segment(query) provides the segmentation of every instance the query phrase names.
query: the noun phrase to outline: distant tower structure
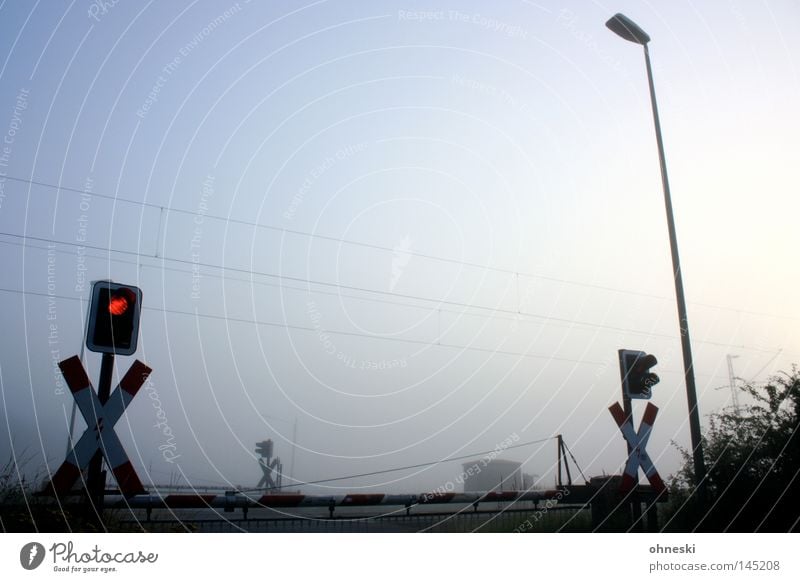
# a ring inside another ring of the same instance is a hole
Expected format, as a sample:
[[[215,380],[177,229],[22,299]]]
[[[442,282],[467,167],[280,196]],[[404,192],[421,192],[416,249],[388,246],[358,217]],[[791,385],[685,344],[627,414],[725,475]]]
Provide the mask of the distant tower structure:
[[[737,388],[736,385],[736,378],[734,374],[732,359],[738,358],[738,355],[727,354],[727,362],[729,378],[729,383],[732,399],[732,404],[735,412],[738,416],[740,412],[740,407]]]
[[[263,488],[267,490],[280,491],[282,486],[282,464],[279,457],[272,459],[273,451],[273,442],[270,438],[265,441],[256,443],[256,447],[255,452],[260,455],[258,461],[262,471],[263,475],[257,486],[258,489]],[[272,471],[275,471],[275,478],[273,479]]]

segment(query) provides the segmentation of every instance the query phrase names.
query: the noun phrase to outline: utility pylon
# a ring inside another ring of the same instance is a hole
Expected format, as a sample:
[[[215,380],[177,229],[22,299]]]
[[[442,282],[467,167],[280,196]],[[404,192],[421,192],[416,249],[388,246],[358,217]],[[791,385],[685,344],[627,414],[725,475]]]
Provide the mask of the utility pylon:
[[[737,416],[740,414],[740,407],[737,388],[736,385],[736,378],[734,374],[732,359],[740,357],[736,355],[727,354],[727,361],[729,380],[729,386],[731,391],[732,405]]]

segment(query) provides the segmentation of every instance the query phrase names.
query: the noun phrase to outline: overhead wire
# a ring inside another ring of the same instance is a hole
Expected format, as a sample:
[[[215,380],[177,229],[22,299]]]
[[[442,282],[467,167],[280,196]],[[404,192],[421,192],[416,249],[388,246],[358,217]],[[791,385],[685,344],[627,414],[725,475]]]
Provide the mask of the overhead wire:
[[[555,316],[538,314],[494,306],[486,306],[451,300],[434,298],[331,282],[236,267],[216,265],[193,260],[162,256],[158,257],[135,251],[114,249],[69,241],[64,241],[43,237],[27,236],[0,231],[0,235],[20,239],[78,247],[109,253],[116,253],[130,255],[137,257],[190,265],[224,272],[229,271],[307,284],[398,298],[489,312],[491,316],[451,310],[447,312],[462,315],[493,318],[498,314],[556,322],[571,329],[580,326],[666,339],[678,339],[675,335]],[[697,339],[697,343],[771,353],[775,350]],[[356,296],[347,296],[354,299],[382,302],[411,308],[426,309],[422,306]],[[195,272],[160,266],[159,268],[188,274]],[[312,290],[282,285],[276,287],[300,291]],[[157,267],[143,263],[123,261],[138,266]],[[251,280],[235,279],[235,280],[266,284]],[[339,297],[341,293],[327,293]],[[47,250],[42,247],[32,246],[40,250]],[[0,244],[13,244],[1,240]],[[314,294],[321,291],[313,289]],[[516,320],[511,318],[503,318],[512,321]]]
[[[201,215],[204,220],[215,220],[299,236],[317,239],[386,252],[395,253],[396,249],[382,245],[282,227],[246,220],[219,216],[203,212],[163,206],[159,204],[65,186],[11,175],[6,175],[5,179],[28,184],[125,203],[196,217]],[[404,255],[417,257],[429,260],[465,266],[500,273],[550,281],[577,286],[662,300],[669,300],[669,297],[638,291],[526,272],[424,253],[409,249],[403,251]],[[763,317],[800,321],[800,317],[784,314],[770,314],[704,303],[690,302],[692,304],[704,307]]]
[[[492,449],[494,450],[478,452],[422,463],[369,472],[312,481],[296,481],[292,479],[292,485],[310,485],[327,483],[351,479],[366,477],[432,466],[450,462],[489,455],[498,453],[498,449]],[[513,449],[544,443],[557,438],[556,436],[552,436],[544,438],[517,444],[504,447],[501,450],[502,452]],[[241,491],[259,491],[258,487],[251,489],[246,489]]]
[[[582,360],[558,356],[502,350],[493,348],[486,348],[442,342],[436,342],[406,338],[392,337],[372,335],[364,333],[329,329],[324,329],[325,333],[342,336],[359,337],[375,340],[396,342],[434,347],[475,351],[485,353],[546,360],[551,361],[560,361],[569,363],[602,366],[603,362],[587,360]],[[144,305],[141,309],[152,311],[205,318],[231,322],[244,323],[270,327],[318,333],[318,328],[283,323],[263,321],[251,319],[172,309],[163,307],[155,307]],[[0,287],[0,292],[31,295],[52,298],[79,301],[87,301],[83,298],[32,291],[28,290],[24,291]]]
[[[203,212],[165,206],[151,202],[139,201],[133,199],[53,184],[46,182],[13,176],[4,176],[10,180],[110,200],[116,202],[121,202],[194,217],[202,216],[203,220],[219,220],[227,223],[253,227],[293,235],[317,239],[386,252],[395,253],[396,249],[377,244],[354,240],[271,225],[230,217],[219,216]],[[615,292],[637,295],[659,299],[669,299],[658,295],[589,283],[570,280],[544,275],[521,272],[516,270],[434,255],[408,249],[402,252],[406,255],[441,262],[466,266],[500,273],[540,279]]]

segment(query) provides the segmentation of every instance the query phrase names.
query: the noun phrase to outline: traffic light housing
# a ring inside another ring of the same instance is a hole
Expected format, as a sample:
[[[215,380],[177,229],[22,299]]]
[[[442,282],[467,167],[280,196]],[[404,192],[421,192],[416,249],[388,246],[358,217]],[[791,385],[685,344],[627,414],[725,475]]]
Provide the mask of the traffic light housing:
[[[106,281],[94,281],[92,290],[86,340],[86,346],[90,351],[120,355],[131,355],[136,351],[142,298],[142,292],[138,287]]]
[[[652,395],[652,387],[660,381],[659,376],[649,370],[658,363],[655,356],[641,351],[627,350],[619,350],[620,370],[624,396],[633,399],[650,399]]]
[[[256,443],[256,447],[255,452],[261,456],[268,459],[272,457],[273,451],[273,442],[270,438],[268,440]]]

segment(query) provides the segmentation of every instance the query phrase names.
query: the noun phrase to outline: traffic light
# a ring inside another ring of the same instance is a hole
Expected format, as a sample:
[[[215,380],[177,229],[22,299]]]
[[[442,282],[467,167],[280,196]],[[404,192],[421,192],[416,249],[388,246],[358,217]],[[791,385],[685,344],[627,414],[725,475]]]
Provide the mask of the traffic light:
[[[624,395],[632,399],[650,399],[652,394],[652,387],[660,381],[659,376],[649,370],[658,363],[655,356],[641,351],[627,350],[618,350],[620,365],[620,370]]]
[[[131,355],[137,350],[138,333],[142,296],[141,290],[134,286],[114,283],[110,281],[94,281],[92,291],[86,340],[86,346],[90,351],[122,355]]]
[[[268,440],[256,443],[256,447],[255,452],[259,454],[260,456],[268,459],[272,457],[273,449],[273,442],[270,438]]]

